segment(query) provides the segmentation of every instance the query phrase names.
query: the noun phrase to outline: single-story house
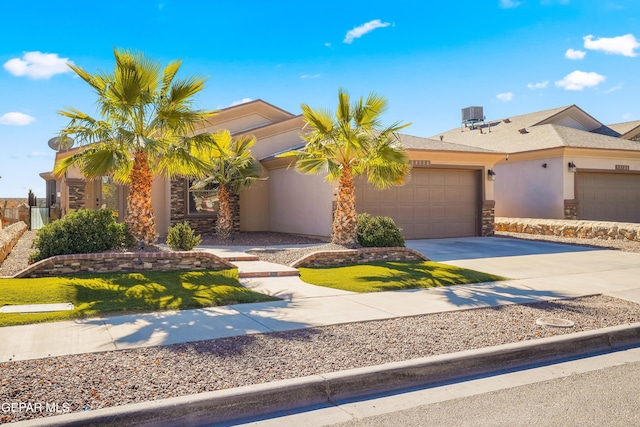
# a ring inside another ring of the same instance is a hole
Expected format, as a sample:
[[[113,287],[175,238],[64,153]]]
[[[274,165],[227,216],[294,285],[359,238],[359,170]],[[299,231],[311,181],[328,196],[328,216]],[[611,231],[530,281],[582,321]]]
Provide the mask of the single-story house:
[[[460,128],[453,129],[435,136],[449,142],[506,153],[495,166],[495,215],[501,217],[601,220],[631,222],[640,222],[640,121],[605,125],[574,104],[558,108],[486,122],[481,114],[471,121],[464,121]]]
[[[402,229],[406,238],[427,238],[489,235],[493,233],[494,205],[494,183],[491,171],[497,162],[504,158],[504,153],[485,148],[458,144],[440,140],[401,135],[401,141],[407,150],[413,168],[405,185],[381,191],[371,187],[361,178],[357,183],[357,208],[359,212],[391,216]],[[251,152],[262,164],[265,179],[241,191],[236,200],[236,228],[241,231],[272,231],[326,237],[330,235],[333,209],[337,184],[327,183],[322,175],[302,175],[293,168],[293,158],[276,157],[280,153],[303,147],[305,142],[301,137],[304,125],[303,116],[290,113],[259,99],[220,110],[202,131],[227,129],[235,136],[251,134],[258,140]],[[163,235],[172,224],[186,220],[200,233],[213,233],[216,214],[216,192],[190,190],[187,178],[168,180],[157,176],[153,183],[152,198],[158,232]],[[126,199],[126,187],[115,185],[107,176],[101,180],[87,181],[76,171],[69,171],[65,177],[58,179],[50,172],[40,174],[47,182],[47,201],[61,205],[63,214],[75,209],[108,207],[124,215]],[[57,152],[56,161],[71,154],[76,149]]]

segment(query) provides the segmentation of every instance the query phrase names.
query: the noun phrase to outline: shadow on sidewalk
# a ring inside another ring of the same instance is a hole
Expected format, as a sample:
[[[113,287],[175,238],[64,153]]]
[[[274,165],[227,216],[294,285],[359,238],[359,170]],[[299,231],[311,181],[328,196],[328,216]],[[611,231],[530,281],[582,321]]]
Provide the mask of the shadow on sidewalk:
[[[493,307],[511,304],[521,304],[573,297],[552,291],[528,289],[523,289],[507,286],[503,282],[482,284],[453,286],[442,289],[442,293],[449,303],[453,304],[460,309],[477,308],[489,306]]]

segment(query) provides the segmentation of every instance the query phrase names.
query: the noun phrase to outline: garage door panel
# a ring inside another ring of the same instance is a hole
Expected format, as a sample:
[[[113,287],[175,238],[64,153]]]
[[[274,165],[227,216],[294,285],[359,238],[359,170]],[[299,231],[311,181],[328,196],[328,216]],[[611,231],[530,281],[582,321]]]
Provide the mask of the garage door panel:
[[[432,182],[432,176],[428,174],[424,174],[420,173],[416,174],[412,171],[410,179],[410,180],[406,183],[416,187],[423,186],[428,186],[436,184],[436,182]]]
[[[629,222],[640,222],[640,174],[620,174],[600,172],[577,172],[576,181],[578,205],[578,219]]]
[[[405,185],[382,191],[374,189],[362,179],[356,180],[358,213],[366,212],[372,215],[381,215],[390,216],[403,231],[404,238],[429,238],[473,236],[477,235],[479,188],[479,175],[475,171],[440,169],[413,169],[410,179]]]
[[[397,212],[396,217],[398,222],[406,222],[410,223],[413,221],[414,215],[414,210],[413,206],[401,206],[401,205],[397,207]]]
[[[403,187],[398,187],[397,192],[397,199],[399,203],[413,205],[412,201],[413,201],[415,197],[414,192],[414,188],[410,186],[401,186]]]

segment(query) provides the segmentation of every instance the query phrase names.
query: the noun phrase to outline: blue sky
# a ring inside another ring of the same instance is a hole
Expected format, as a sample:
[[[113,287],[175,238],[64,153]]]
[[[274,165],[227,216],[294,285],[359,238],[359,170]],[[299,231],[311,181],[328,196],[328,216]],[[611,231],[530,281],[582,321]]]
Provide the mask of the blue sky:
[[[68,0],[3,3],[0,30],[0,197],[25,197],[29,188],[42,197],[46,186],[38,174],[52,169],[54,153],[46,144],[67,122],[55,112],[69,105],[93,115],[95,96],[86,83],[72,74],[65,63],[69,61],[91,72],[113,69],[113,48],[135,49],[163,62],[182,58],[181,76],[197,74],[209,77],[206,88],[198,97],[199,108],[221,108],[240,102],[259,98],[298,115],[301,102],[320,108],[334,109],[338,88],[344,87],[353,97],[375,92],[389,98],[386,122],[412,122],[406,133],[428,137],[460,125],[460,108],[482,105],[488,121],[575,103],[600,121],[608,124],[640,119],[640,6],[638,0],[506,0],[431,2],[399,0],[296,2],[177,0],[112,0],[104,3]]]

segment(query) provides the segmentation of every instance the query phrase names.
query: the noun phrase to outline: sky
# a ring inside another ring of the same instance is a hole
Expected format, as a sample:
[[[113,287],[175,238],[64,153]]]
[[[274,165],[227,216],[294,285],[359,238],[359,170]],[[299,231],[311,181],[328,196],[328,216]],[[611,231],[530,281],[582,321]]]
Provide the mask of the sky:
[[[138,50],[163,63],[182,59],[181,77],[200,75],[209,78],[205,88],[197,97],[197,108],[218,109],[259,98],[297,115],[302,104],[334,111],[340,87],[356,98],[374,92],[387,98],[389,107],[384,116],[384,123],[412,123],[403,133],[426,137],[460,126],[462,108],[482,105],[487,121],[574,104],[606,125],[640,119],[640,0],[578,0],[394,1],[324,0],[320,2],[267,1],[173,0],[47,1],[34,0],[27,2],[3,2],[0,25],[0,197],[26,197],[30,188],[39,198],[45,195],[45,182],[38,174],[52,170],[55,152],[46,144],[68,122],[56,112],[70,106],[95,116],[95,92],[66,65],[72,63],[90,72],[113,70],[113,48]]]

